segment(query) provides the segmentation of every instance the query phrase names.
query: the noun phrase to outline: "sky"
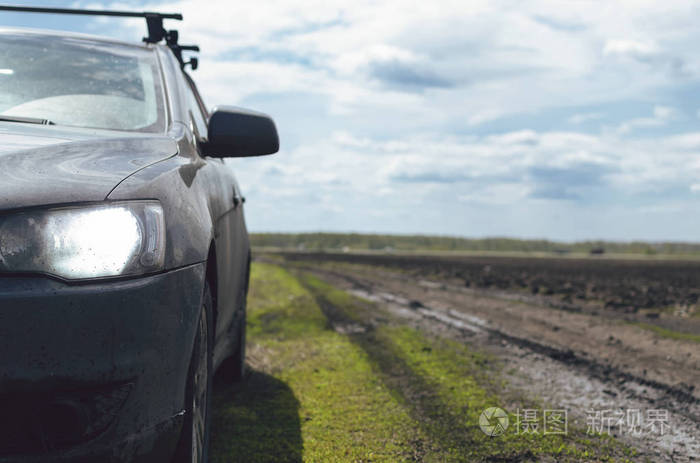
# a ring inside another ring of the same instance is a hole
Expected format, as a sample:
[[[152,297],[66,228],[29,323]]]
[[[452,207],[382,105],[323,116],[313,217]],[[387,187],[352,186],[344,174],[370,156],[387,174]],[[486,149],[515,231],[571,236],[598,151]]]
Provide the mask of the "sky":
[[[345,231],[478,237],[501,236],[569,241],[588,239],[671,241],[700,241],[700,28],[700,3],[672,1],[456,1],[274,0],[251,2],[185,0],[167,3],[120,2],[114,3],[45,1],[23,1],[16,4],[182,12],[185,21],[165,23],[180,30],[180,42],[200,44],[200,68],[192,74],[208,106],[231,104],[263,111],[275,117],[281,140],[281,151],[274,156],[231,161],[245,197],[249,231]],[[0,25],[63,29],[138,41],[145,32],[144,21],[0,13]]]

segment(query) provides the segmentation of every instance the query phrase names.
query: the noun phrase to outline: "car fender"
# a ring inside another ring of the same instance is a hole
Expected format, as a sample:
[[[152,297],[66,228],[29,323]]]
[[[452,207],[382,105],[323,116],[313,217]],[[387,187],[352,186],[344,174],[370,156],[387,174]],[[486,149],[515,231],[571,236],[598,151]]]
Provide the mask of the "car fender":
[[[165,266],[166,270],[173,269],[205,261],[208,255],[209,248],[214,238],[214,224],[218,218],[226,212],[224,204],[227,198],[232,202],[230,189],[215,171],[221,167],[188,151],[189,141],[183,138],[179,144],[181,149],[178,155],[151,165],[126,178],[108,196],[107,200],[123,200],[154,199],[160,201],[164,211],[166,226],[166,249]]]

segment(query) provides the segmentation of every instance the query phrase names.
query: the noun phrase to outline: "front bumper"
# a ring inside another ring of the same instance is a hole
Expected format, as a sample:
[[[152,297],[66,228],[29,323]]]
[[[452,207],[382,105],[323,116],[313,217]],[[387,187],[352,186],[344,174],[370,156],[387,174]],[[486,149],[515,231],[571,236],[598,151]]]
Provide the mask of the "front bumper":
[[[204,282],[205,264],[197,264],[162,274],[135,279],[72,285],[41,277],[0,277],[0,462],[33,461],[162,461],[171,455],[181,427],[186,379]]]

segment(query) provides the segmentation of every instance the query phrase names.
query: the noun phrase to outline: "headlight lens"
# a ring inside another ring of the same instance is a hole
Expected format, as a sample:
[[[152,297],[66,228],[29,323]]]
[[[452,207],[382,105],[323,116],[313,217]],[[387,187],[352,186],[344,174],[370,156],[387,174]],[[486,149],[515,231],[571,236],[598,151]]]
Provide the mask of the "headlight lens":
[[[165,246],[165,227],[162,206],[156,201],[139,201],[116,203],[86,207],[69,207],[19,213],[0,216],[0,272],[37,272],[50,274],[67,279],[80,279],[140,274],[161,270],[164,264]]]

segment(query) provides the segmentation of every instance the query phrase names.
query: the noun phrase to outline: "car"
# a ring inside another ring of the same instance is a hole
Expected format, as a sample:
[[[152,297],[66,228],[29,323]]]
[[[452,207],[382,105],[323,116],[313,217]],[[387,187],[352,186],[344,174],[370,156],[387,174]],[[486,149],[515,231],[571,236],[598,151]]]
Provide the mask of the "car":
[[[146,18],[150,35],[140,44],[78,34],[20,29],[0,29],[0,336],[0,462],[146,461],[205,462],[207,455],[213,374],[219,368],[231,379],[241,378],[245,363],[246,304],[251,258],[241,193],[229,158],[273,154],[280,148],[274,120],[262,113],[224,105],[208,111],[186,66],[197,67],[196,59],[185,62],[181,52],[197,48],[178,45],[176,31],[162,29],[162,20],[179,18],[155,13],[127,13]],[[100,12],[41,9],[49,13],[104,14]]]

